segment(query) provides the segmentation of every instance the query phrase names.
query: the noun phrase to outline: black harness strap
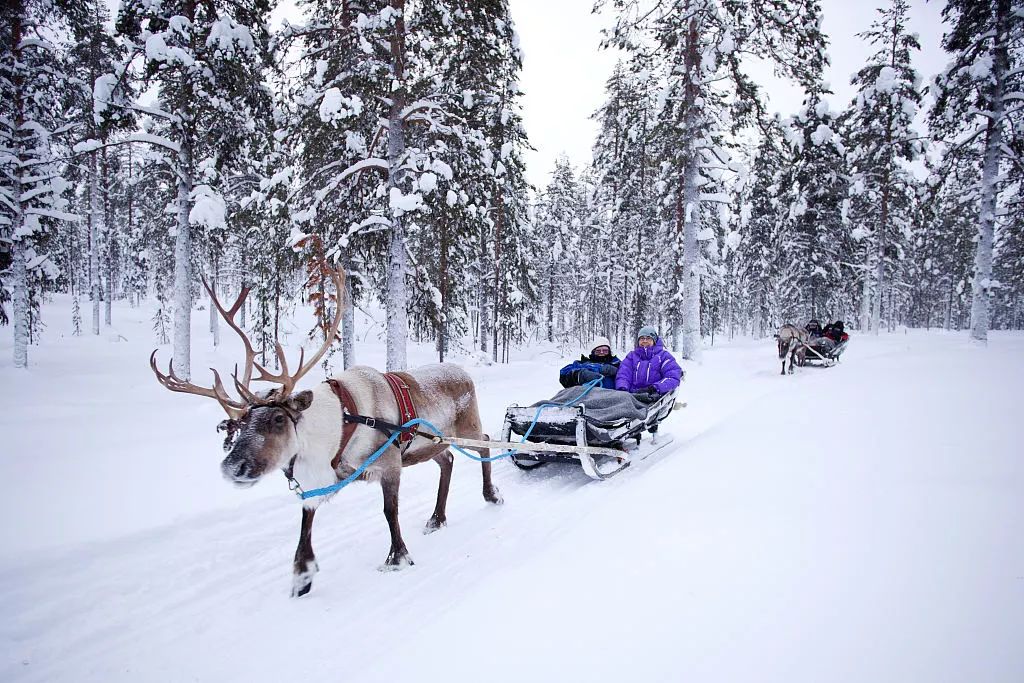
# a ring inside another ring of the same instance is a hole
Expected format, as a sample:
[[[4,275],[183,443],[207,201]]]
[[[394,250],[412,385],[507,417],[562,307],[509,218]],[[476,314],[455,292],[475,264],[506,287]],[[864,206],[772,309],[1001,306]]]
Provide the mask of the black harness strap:
[[[361,424],[383,432],[390,437],[394,432],[399,432],[410,435],[410,439],[414,436],[420,436],[432,440],[436,440],[436,435],[422,432],[412,427],[403,430],[402,426],[388,422],[378,418],[346,413],[343,418],[345,422]],[[397,440],[391,444],[397,448],[401,449]]]

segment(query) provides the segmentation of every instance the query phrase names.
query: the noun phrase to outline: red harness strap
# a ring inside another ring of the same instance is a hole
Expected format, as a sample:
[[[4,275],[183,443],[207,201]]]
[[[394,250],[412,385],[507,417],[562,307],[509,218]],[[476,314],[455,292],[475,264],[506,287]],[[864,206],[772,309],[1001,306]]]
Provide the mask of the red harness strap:
[[[357,414],[356,406],[351,395],[345,387],[341,383],[334,379],[326,380],[338,398],[341,404],[343,417],[346,412],[353,415]],[[342,454],[348,442],[351,438],[358,425],[355,423],[346,421],[342,419],[342,433],[338,450],[331,462],[332,467],[336,470],[340,462]]]
[[[397,373],[383,373],[394,395],[399,408],[400,418],[399,423],[403,424],[409,421],[417,418],[417,413],[410,393],[409,386],[402,376]],[[413,431],[403,431],[399,439],[399,443],[411,441],[415,436]]]

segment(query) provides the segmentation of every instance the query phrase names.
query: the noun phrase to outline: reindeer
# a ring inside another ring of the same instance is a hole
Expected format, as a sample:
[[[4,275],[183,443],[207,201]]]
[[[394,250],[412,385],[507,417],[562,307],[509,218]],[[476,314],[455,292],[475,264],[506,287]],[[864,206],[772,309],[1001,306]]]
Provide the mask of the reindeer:
[[[328,486],[354,473],[386,440],[388,435],[373,426],[376,420],[399,424],[405,420],[385,375],[370,367],[354,367],[308,390],[294,391],[298,381],[317,365],[336,337],[342,314],[343,271],[330,272],[338,295],[337,313],[321,348],[304,364],[301,351],[297,371],[291,374],[282,346],[275,345],[280,371],[274,374],[258,363],[250,340],[233,319],[250,291],[245,287],[231,308],[225,309],[204,280],[203,284],[223,319],[241,337],[246,353],[241,379],[236,368],[232,376],[241,401],[229,396],[217,371],[213,369],[213,387],[201,387],[175,376],[172,359],[166,375],[157,368],[155,349],[149,363],[159,382],[169,390],[214,398],[229,416],[217,429],[227,431],[221,468],[224,477],[239,487],[250,487],[269,472],[283,470],[291,485],[303,492]],[[446,525],[446,505],[454,460],[447,447],[417,434],[403,444],[396,440],[360,477],[381,482],[385,514],[392,542],[382,570],[399,569],[413,563],[399,529],[398,500],[401,468],[433,460],[441,469],[435,508],[423,533],[430,533]],[[393,375],[405,384],[420,417],[430,422],[447,435],[484,440],[473,381],[463,369],[453,364],[439,364]],[[299,538],[294,558],[292,597],[307,595],[318,570],[311,537],[314,514],[329,496],[304,499]],[[483,462],[483,499],[496,505],[504,502],[491,477],[491,463]],[[275,383],[279,387],[258,393],[250,389],[250,381]],[[486,457],[490,449],[474,449]]]
[[[806,353],[806,345],[809,340],[809,335],[805,330],[791,324],[785,324],[775,336],[778,346],[778,356],[782,363],[781,375],[785,375],[787,371],[787,359],[789,363],[788,374],[794,374],[794,363],[804,365]]]

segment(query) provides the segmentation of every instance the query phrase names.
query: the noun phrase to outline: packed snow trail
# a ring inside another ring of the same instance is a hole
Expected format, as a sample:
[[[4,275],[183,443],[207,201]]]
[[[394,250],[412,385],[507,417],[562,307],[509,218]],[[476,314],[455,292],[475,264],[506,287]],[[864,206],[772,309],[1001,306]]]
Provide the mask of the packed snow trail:
[[[962,335],[915,333],[854,340],[842,365],[779,377],[771,341],[744,341],[708,351],[703,365],[690,367],[680,396],[690,404],[663,423],[675,443],[612,481],[592,483],[577,469],[552,465],[525,474],[504,463],[494,470],[507,504],[491,507],[480,498],[478,464],[457,460],[446,528],[426,537],[416,533],[432,512],[438,468],[425,465],[404,470],[400,517],[415,566],[394,574],[377,572],[389,546],[378,486],[352,486],[318,512],[313,538],[321,570],[306,598],[289,599],[291,560],[298,533],[299,505],[278,476],[248,492],[235,492],[215,474],[220,445],[211,432],[214,412],[161,389],[140,370],[117,384],[120,394],[100,392],[94,402],[115,431],[132,411],[121,394],[143,393],[162,424],[139,445],[115,438],[111,457],[135,463],[114,475],[82,468],[60,498],[44,494],[63,473],[25,464],[44,458],[65,438],[55,428],[30,435],[39,450],[4,458],[4,498],[35,503],[6,511],[5,537],[22,550],[0,562],[0,681],[111,681],[444,680],[959,681],[1020,681],[1024,668],[1018,637],[1024,630],[1024,463],[1018,451],[1024,431],[1015,395],[1024,381],[1024,335],[995,335],[988,349],[971,348]],[[506,403],[536,400],[557,390],[552,364],[525,360],[506,366],[472,368],[488,427],[495,435]],[[175,499],[179,510],[145,518],[130,532],[83,528],[109,518],[91,505],[145,485],[162,505]],[[81,519],[55,544],[49,520],[35,529],[38,506]],[[205,497],[206,483],[183,487],[189,477],[212,479],[235,497]],[[165,441],[206,449],[177,460],[164,458]],[[14,538],[35,531],[52,541],[38,548]],[[52,409],[73,413],[73,397],[57,396]],[[196,406],[185,427],[166,427]],[[82,426],[79,441],[99,439]]]

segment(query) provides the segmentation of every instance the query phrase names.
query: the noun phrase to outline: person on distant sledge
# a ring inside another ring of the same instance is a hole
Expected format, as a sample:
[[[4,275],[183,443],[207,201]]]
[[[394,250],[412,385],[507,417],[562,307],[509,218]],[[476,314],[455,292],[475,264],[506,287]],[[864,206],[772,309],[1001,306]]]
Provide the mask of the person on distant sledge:
[[[597,379],[601,379],[601,387],[609,389],[615,389],[615,379],[621,362],[619,358],[612,353],[610,340],[604,337],[597,337],[592,341],[590,355],[581,355],[580,360],[560,368],[559,379],[562,386],[566,388],[583,385]]]
[[[845,332],[845,326],[843,320],[838,320],[828,324],[824,329],[821,336],[816,338],[812,338],[811,345],[817,352],[824,356],[838,356],[837,349],[840,354],[850,336]]]
[[[677,388],[683,376],[683,372],[678,363],[669,351],[665,349],[656,329],[651,326],[644,326],[637,333],[636,347],[623,359],[616,378],[615,389],[629,392],[641,400],[650,403]]]
[[[838,345],[849,340],[849,336],[845,331],[845,323],[841,320],[837,320],[826,327],[824,335],[829,338]]]
[[[812,352],[819,356],[835,359],[842,353],[850,336],[845,331],[845,325],[842,320],[838,320],[825,326],[820,335],[816,336],[812,335],[808,345]],[[812,356],[808,356],[808,360],[813,360]]]

